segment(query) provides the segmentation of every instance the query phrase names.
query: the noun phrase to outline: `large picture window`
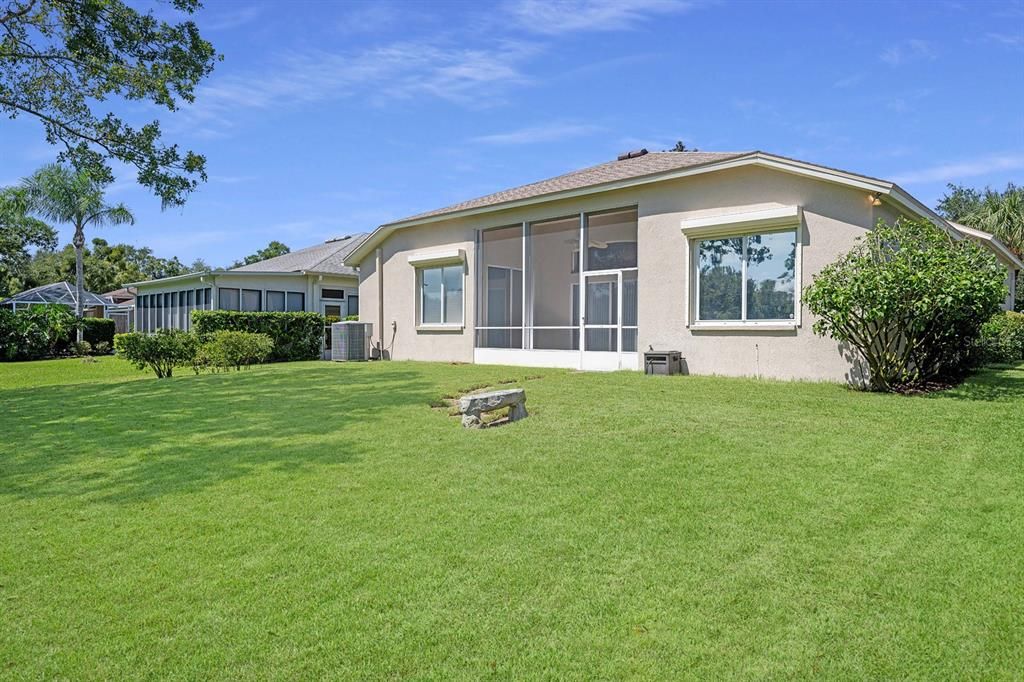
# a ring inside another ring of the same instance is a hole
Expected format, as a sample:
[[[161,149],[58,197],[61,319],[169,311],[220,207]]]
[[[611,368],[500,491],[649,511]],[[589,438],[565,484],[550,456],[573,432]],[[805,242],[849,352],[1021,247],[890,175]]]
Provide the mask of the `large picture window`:
[[[420,287],[420,325],[447,325],[458,326],[463,324],[463,276],[464,266],[460,264],[424,268],[419,271]]]
[[[300,312],[304,310],[304,294],[300,292],[288,292],[282,291],[268,290],[265,292],[266,308],[267,312]]]
[[[796,257],[797,233],[793,230],[700,240],[695,243],[696,260],[697,308],[696,321],[701,322],[740,322],[793,321],[796,317]]]
[[[261,290],[246,289],[242,289],[241,294],[241,310],[245,312],[261,312]]]
[[[236,288],[222,288],[218,288],[218,309],[223,310],[236,311],[240,310],[240,290]]]

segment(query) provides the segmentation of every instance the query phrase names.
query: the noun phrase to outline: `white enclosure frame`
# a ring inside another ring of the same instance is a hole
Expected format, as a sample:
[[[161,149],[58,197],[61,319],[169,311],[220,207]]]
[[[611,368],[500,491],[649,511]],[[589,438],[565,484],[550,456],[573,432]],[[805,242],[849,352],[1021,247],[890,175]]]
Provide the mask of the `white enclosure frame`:
[[[533,325],[534,299],[537,293],[531,281],[532,267],[530,256],[531,225],[575,218],[576,216],[554,216],[520,223],[521,266],[523,271],[522,326],[506,327],[474,326],[474,361],[483,364],[505,364],[567,368],[606,371],[622,369],[639,370],[639,354],[635,351],[622,351],[623,329],[639,332],[637,326],[623,326],[623,279],[625,273],[638,273],[638,267],[586,271],[585,266],[586,248],[577,247],[574,252],[577,263],[573,287],[578,297],[576,311],[575,326]],[[586,325],[585,286],[587,277],[613,276],[617,284],[615,325]],[[484,233],[491,229],[507,229],[515,226],[506,224],[478,230],[476,236],[476,292],[475,319],[481,322],[481,302],[486,296],[486,273],[491,264],[483,261]],[[563,331],[576,332],[578,348],[569,350],[545,349],[534,348],[535,331]],[[491,348],[481,346],[479,332],[497,331],[522,332],[520,348]],[[614,330],[616,342],[615,351],[591,351],[586,349],[586,328],[606,328]],[[589,245],[588,218],[598,215],[638,210],[635,204],[611,209],[577,214],[579,246]]]

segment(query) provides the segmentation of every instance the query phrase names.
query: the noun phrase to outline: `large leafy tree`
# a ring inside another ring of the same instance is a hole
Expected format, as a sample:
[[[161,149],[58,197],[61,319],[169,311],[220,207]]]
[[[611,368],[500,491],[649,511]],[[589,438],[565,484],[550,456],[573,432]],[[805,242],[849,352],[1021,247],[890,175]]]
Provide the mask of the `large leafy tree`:
[[[82,318],[84,283],[83,260],[86,228],[134,223],[134,216],[124,204],[110,205],[105,202],[104,195],[105,183],[94,180],[87,171],[70,169],[64,165],[52,164],[43,167],[24,182],[24,187],[34,212],[47,219],[75,227],[72,243],[75,250],[76,260],[75,277],[77,296],[76,315]],[[79,335],[81,341],[81,329]]]
[[[246,256],[243,260],[234,262],[232,267],[239,267],[243,265],[248,265],[282,255],[290,253],[290,248],[282,242],[274,240],[268,243],[266,247],[257,251],[253,254]]]
[[[971,240],[956,241],[930,222],[898,219],[892,226],[881,221],[849,252],[821,270],[805,292],[804,301],[816,318],[813,331],[849,345],[866,366],[866,383],[872,390],[891,391],[921,388],[933,382],[958,379],[973,363],[981,326],[997,312],[1006,295],[1005,274],[992,254]]]
[[[211,72],[218,57],[212,45],[201,37],[193,21],[170,23],[156,19],[152,12],[142,13],[117,0],[0,0],[0,111],[12,118],[27,116],[41,121],[47,141],[62,147],[59,159],[88,172],[99,184],[114,180],[108,161],[114,158],[137,168],[137,180],[160,197],[164,205],[180,205],[201,180],[206,180],[204,156],[162,142],[159,122],[155,120],[137,127],[102,109],[112,96],[134,101],[148,101],[173,112],[184,102],[193,103],[196,85]],[[201,7],[199,0],[168,0],[172,8],[190,15]]]
[[[120,288],[132,282],[175,276],[195,271],[192,267],[186,266],[177,258],[164,259],[154,256],[151,249],[127,244],[110,244],[102,238],[92,238],[90,247],[83,248],[83,265],[86,290],[101,293]],[[75,249],[71,244],[60,250],[38,250],[21,275],[26,287],[36,286],[57,281],[70,281],[75,277],[76,259]]]
[[[938,203],[937,210],[946,218],[993,234],[1020,255],[1024,255],[1024,188],[1009,183],[1004,191],[1000,192],[987,187],[983,191],[952,184],[948,185],[948,191]]]
[[[29,202],[24,190],[17,188],[0,188],[0,297],[7,296],[21,289],[19,277],[25,270],[31,259],[29,248],[52,249],[56,244],[56,233],[48,224],[31,215]]]

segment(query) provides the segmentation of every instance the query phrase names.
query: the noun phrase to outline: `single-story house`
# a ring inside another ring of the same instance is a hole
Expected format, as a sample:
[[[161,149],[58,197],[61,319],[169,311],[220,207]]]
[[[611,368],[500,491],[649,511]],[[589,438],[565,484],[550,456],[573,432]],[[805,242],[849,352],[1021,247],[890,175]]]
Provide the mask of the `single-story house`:
[[[113,304],[107,310],[107,316],[115,321],[115,333],[124,333],[134,330],[135,312],[135,293],[128,286],[103,293],[101,297]]]
[[[374,343],[393,358],[608,370],[641,368],[643,350],[680,350],[691,373],[842,380],[852,371],[851,356],[835,342],[815,335],[800,293],[816,273],[848,249],[879,221],[905,216],[929,219],[960,240],[962,232],[892,182],[758,151],[733,153],[685,152],[648,153],[642,149],[611,161],[382,225],[350,251],[344,261],[359,271],[360,320],[374,323]],[[1023,264],[1007,250],[1003,255],[1011,283]]]
[[[329,240],[323,243],[251,264],[225,270],[215,270],[128,284],[135,289],[136,330],[144,332],[165,328],[189,329],[191,310],[276,311],[312,311],[339,319],[359,313],[358,275],[355,268],[344,264],[344,257],[366,234],[355,234]]]

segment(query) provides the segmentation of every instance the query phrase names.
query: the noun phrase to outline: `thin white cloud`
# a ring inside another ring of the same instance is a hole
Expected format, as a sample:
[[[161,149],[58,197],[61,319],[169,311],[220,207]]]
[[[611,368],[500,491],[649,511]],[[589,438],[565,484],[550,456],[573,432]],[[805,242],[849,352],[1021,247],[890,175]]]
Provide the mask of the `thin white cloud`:
[[[985,40],[994,43],[1013,48],[1024,48],[1024,33],[1019,33],[1015,34],[991,32],[985,35]]]
[[[866,77],[866,73],[860,72],[862,73],[855,73],[839,79],[832,84],[834,88],[842,89],[852,87],[863,82]]]
[[[555,141],[570,138],[591,135],[606,130],[601,126],[590,124],[557,122],[528,127],[515,130],[474,137],[471,141],[478,143],[508,145],[531,144]]]
[[[245,183],[258,179],[257,176],[251,175],[210,175],[208,180],[212,183],[215,183],[231,185]]]
[[[903,172],[895,175],[893,181],[902,184],[911,184],[935,182],[951,182],[962,179],[986,175],[994,172],[1024,169],[1024,153],[1012,153],[986,156],[958,162],[945,163]]]
[[[280,57],[277,63],[261,72],[224,77],[198,89],[196,105],[184,109],[193,119],[206,122],[202,129],[210,130],[231,125],[240,110],[282,108],[358,96],[379,103],[418,96],[430,96],[472,106],[482,106],[511,86],[528,82],[519,65],[537,52],[538,46],[523,41],[496,41],[485,49],[449,45],[426,41],[406,41],[353,52],[338,53],[322,51],[293,53]]]
[[[677,14],[693,9],[697,3],[685,0],[515,0],[505,5],[505,10],[521,28],[535,33],[554,35],[582,31],[608,31],[632,29],[658,15]]]
[[[936,58],[936,52],[929,42],[919,39],[910,39],[891,46],[882,51],[880,60],[893,66],[898,66],[909,62],[921,60],[932,60]]]
[[[384,2],[377,2],[368,5],[358,6],[343,13],[337,24],[337,32],[348,35],[378,32],[398,24],[403,17],[408,18],[408,8],[400,9],[392,4]]]
[[[197,23],[202,30],[217,31],[236,28],[250,23],[260,17],[265,12],[265,5],[245,5],[239,4],[231,6],[230,10],[219,12],[208,17],[200,18]]]

